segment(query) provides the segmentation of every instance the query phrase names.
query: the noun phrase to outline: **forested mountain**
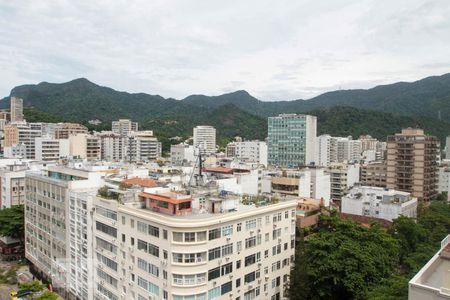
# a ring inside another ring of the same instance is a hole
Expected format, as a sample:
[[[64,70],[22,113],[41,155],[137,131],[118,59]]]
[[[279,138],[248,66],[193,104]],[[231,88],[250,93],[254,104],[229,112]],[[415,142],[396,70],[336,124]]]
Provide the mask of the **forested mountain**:
[[[97,85],[84,78],[76,79],[66,83],[57,84],[44,82],[36,85],[24,85],[13,88],[10,95],[23,98],[28,120],[62,120],[82,122],[86,124],[88,120],[97,119],[103,121],[103,125],[92,129],[108,129],[111,121],[121,118],[130,118],[141,123],[141,128],[153,129],[163,139],[175,136],[186,137],[192,135],[192,127],[201,124],[212,125],[217,128],[220,141],[224,142],[238,135],[248,139],[255,138],[264,139],[267,133],[266,117],[280,113],[308,113],[318,116],[318,133],[328,133],[334,135],[351,135],[356,137],[360,134],[370,134],[382,140],[386,135],[395,133],[405,126],[422,127],[429,133],[439,136],[441,141],[450,131],[450,104],[450,74],[440,76],[430,77],[411,83],[404,82],[381,86],[366,90],[350,90],[329,92],[309,100],[266,102],[258,100],[245,91],[238,91],[218,96],[192,95],[180,101],[175,99],[141,93],[130,93],[117,91],[110,88]],[[9,96],[0,101],[0,107],[9,107]],[[443,121],[437,119],[439,110]]]

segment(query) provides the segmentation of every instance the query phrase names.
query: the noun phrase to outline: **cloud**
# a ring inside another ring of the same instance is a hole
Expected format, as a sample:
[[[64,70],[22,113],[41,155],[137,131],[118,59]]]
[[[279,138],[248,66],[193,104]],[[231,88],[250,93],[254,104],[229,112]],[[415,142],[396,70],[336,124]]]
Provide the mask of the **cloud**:
[[[83,76],[99,84],[132,92],[146,92],[180,99],[195,93],[215,95],[236,89],[244,89],[264,101],[310,98],[335,88],[370,88],[374,84],[384,84],[399,80],[414,80],[427,76],[449,72],[450,34],[450,7],[446,1],[402,0],[390,2],[387,10],[385,1],[363,0],[315,1],[311,0],[289,1],[259,0],[233,1],[131,0],[78,0],[32,1],[2,1],[0,8],[0,95],[7,95],[15,85],[44,81],[62,82]]]

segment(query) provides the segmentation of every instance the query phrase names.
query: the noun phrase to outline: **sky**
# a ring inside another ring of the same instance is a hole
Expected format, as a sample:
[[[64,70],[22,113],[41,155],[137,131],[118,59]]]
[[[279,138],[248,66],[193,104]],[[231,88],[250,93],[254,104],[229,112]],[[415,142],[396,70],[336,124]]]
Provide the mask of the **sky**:
[[[326,1],[284,0],[198,0],[194,1],[178,0],[29,0],[0,0],[0,97],[7,96],[13,87],[22,84],[35,84],[43,81],[59,83],[82,77],[101,85],[128,92],[142,92],[180,99],[192,94],[216,95],[243,89],[263,101],[307,99],[331,90],[365,88],[401,81],[412,81],[433,75],[439,75],[450,72],[450,6],[449,0],[332,0]]]

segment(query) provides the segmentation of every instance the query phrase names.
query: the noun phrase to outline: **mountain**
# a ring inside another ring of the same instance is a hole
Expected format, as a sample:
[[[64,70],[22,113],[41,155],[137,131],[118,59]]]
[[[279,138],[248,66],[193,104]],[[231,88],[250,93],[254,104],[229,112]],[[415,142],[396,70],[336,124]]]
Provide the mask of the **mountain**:
[[[303,100],[268,102],[260,101],[243,91],[223,95],[219,96],[209,97],[202,95],[193,95],[186,98],[182,101],[201,107],[212,107],[226,103],[232,103],[242,109],[254,114],[265,116],[275,115],[280,113],[291,112],[307,112],[312,110],[336,106],[350,106],[358,108],[375,110],[385,112],[413,116],[425,116],[437,119],[440,113],[442,120],[450,120],[450,73],[444,75],[428,77],[411,83],[403,82],[379,86],[365,90],[361,89],[355,90],[344,90],[328,92],[308,100]]]
[[[422,126],[428,132],[442,138],[449,133],[450,123],[438,121],[437,115],[439,110],[443,120],[450,120],[450,74],[430,77],[411,83],[403,82],[375,87],[367,90],[350,90],[329,92],[309,100],[265,102],[259,100],[242,90],[218,96],[192,95],[181,100],[140,93],[128,93],[101,86],[82,78],[59,84],[43,82],[36,85],[24,85],[13,88],[10,95],[24,98],[25,112],[29,120],[60,120],[81,122],[87,125],[87,120],[98,119],[104,122],[101,126],[88,125],[92,129],[109,129],[111,121],[121,118],[130,118],[141,123],[142,129],[153,129],[160,138],[169,141],[170,137],[178,136],[187,137],[191,135],[193,126],[204,124],[216,126],[218,133],[218,138],[222,145],[228,140],[237,135],[249,139],[254,138],[263,139],[267,133],[267,116],[276,115],[280,113],[309,113],[318,116],[318,129],[320,133],[329,133],[335,135],[351,135],[355,137],[363,133],[367,133],[378,138],[394,133],[407,126]],[[9,97],[0,100],[0,107],[9,107]]]

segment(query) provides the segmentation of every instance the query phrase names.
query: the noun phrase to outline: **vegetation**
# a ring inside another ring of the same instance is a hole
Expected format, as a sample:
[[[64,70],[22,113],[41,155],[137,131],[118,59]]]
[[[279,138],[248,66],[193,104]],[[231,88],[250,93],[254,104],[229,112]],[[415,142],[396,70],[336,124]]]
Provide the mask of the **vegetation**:
[[[97,195],[103,198],[106,199],[118,200],[119,198],[119,194],[117,193],[112,192],[107,186],[102,186],[104,187],[99,188],[97,193],[99,194]]]
[[[50,291],[45,291],[42,295],[35,299],[38,300],[54,300],[58,299],[59,295],[55,293]]]
[[[426,207],[421,207],[417,220],[402,216],[395,220],[391,228],[387,232],[374,223],[371,228],[365,228],[352,221],[339,219],[334,212],[329,216],[321,216],[318,227],[305,243],[301,239],[297,244],[295,267],[291,270],[291,277],[292,283],[288,290],[291,296],[291,300],[316,299],[341,299],[396,300],[407,299],[408,291],[408,282],[439,249],[441,240],[450,232],[450,204],[445,201],[436,200]]]
[[[377,87],[367,90],[349,90],[326,93],[307,101],[302,100],[271,102],[263,102],[242,91],[211,97],[200,95],[192,95],[181,101],[154,95],[119,92],[106,87],[99,86],[83,78],[61,84],[41,83],[37,85],[25,85],[14,88],[10,95],[24,98],[25,116],[28,120],[47,122],[68,121],[81,122],[91,130],[110,130],[110,122],[119,118],[130,118],[140,123],[142,129],[152,129],[163,144],[163,152],[167,152],[171,144],[180,142],[179,136],[183,141],[192,135],[192,128],[197,125],[211,125],[217,128],[217,142],[222,148],[237,135],[247,139],[264,139],[267,135],[267,117],[283,113],[310,113],[318,116],[318,133],[328,133],[334,135],[357,137],[361,134],[369,134],[377,138],[383,139],[405,127],[423,127],[427,133],[439,136],[443,142],[443,137],[450,134],[450,124],[438,120],[438,111],[443,120],[449,120],[450,113],[450,74],[437,77],[430,77],[414,83],[400,83]],[[100,119],[103,123],[99,125],[91,125],[86,122],[93,119]],[[9,106],[9,100],[5,98],[0,103],[0,108]]]
[[[24,235],[24,205],[20,205],[0,210],[0,236],[5,236],[13,238],[17,238],[23,241]]]
[[[17,267],[11,267],[6,269],[0,268],[0,284],[15,284],[17,280],[17,274],[16,276]]]
[[[31,282],[19,283],[18,286],[19,292],[26,291],[34,292],[38,292],[43,291],[45,287],[40,281],[35,280]]]

